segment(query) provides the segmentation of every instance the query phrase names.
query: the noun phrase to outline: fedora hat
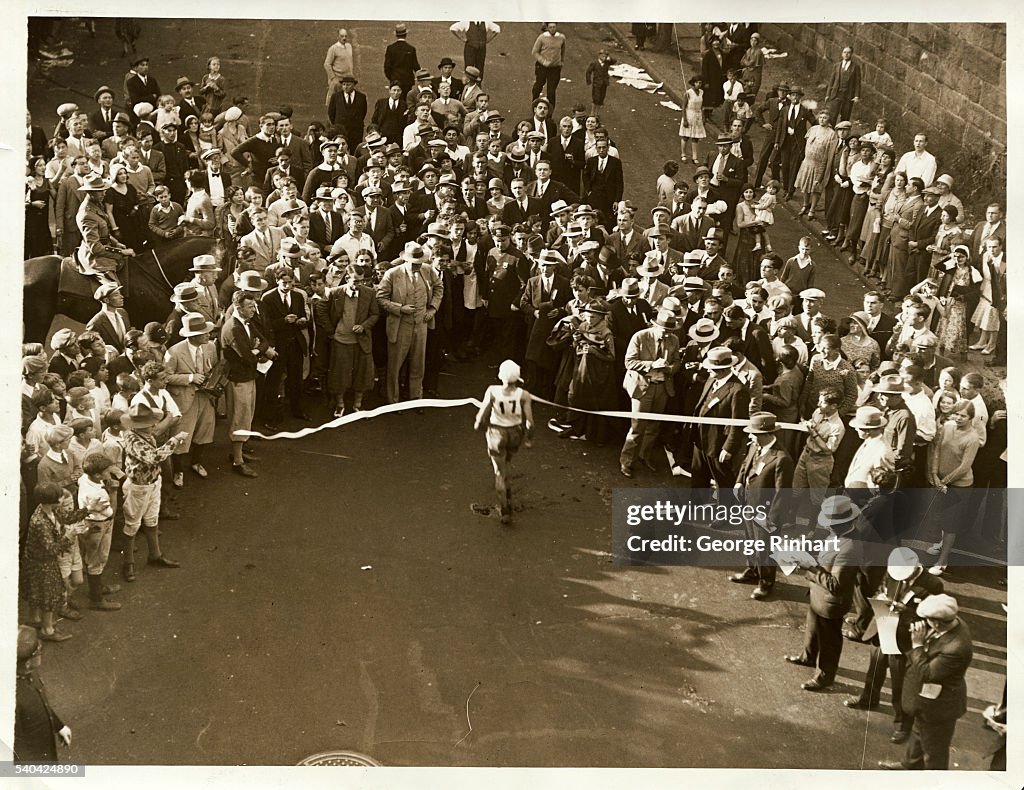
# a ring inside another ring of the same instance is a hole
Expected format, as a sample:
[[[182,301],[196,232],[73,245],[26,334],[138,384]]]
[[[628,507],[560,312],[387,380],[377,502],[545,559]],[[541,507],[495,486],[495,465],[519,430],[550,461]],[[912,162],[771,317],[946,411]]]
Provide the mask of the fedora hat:
[[[887,423],[887,419],[883,413],[877,408],[872,406],[861,406],[857,410],[853,419],[851,419],[849,424],[851,427],[870,430],[871,429],[882,429]]]
[[[646,234],[648,238],[671,237],[672,233],[671,227],[666,223],[659,223],[648,229]]]
[[[189,271],[198,272],[218,272],[222,270],[218,265],[215,256],[208,254],[193,257],[193,264]]]
[[[399,22],[401,23],[396,23],[394,30],[396,36],[403,36],[407,35],[408,30],[407,25],[403,22]]]
[[[482,74],[478,68],[474,66],[465,66],[464,72],[469,76],[475,78],[473,79],[479,80],[482,78]]]
[[[84,183],[78,188],[78,191],[91,192],[98,192],[107,190],[113,184],[98,173],[90,173],[85,179]]]
[[[368,147],[376,147],[388,144],[387,143],[387,138],[382,136],[378,131],[370,131],[365,138],[365,142]]]
[[[623,280],[619,289],[619,294],[624,297],[639,297],[640,291],[639,282],[637,278],[629,277]]]
[[[750,424],[744,428],[745,432],[751,434],[760,434],[775,433],[777,429],[776,420],[776,415],[770,412],[762,411],[750,415]]]
[[[540,265],[552,265],[565,264],[566,262],[564,257],[556,250],[549,249],[545,249],[540,252],[537,260]]]
[[[158,423],[163,419],[164,415],[163,411],[159,409],[154,409],[144,402],[139,402],[131,405],[127,411],[122,415],[121,420],[122,425],[127,428],[152,426]]]
[[[804,92],[799,86],[793,85],[795,86],[790,86],[786,88],[786,94],[795,94],[800,96],[804,96]]]
[[[566,238],[574,238],[582,236],[586,233],[585,232],[581,224],[576,222],[570,222],[567,226],[563,234]]]
[[[557,216],[567,212],[571,211],[571,207],[567,204],[565,200],[560,199],[551,204],[549,212],[551,216]]]
[[[872,388],[872,392],[882,394],[902,395],[905,391],[905,385],[900,375],[894,374],[881,376],[877,384]]]
[[[668,330],[675,330],[679,324],[672,312],[668,310],[659,310],[656,317],[653,322],[652,325],[661,327]]]
[[[917,553],[908,547],[897,547],[891,551],[887,559],[888,573],[892,578],[898,581],[904,581],[911,578],[922,565]]]
[[[316,192],[315,199],[319,201],[333,202],[333,198],[332,194],[333,190],[329,185],[321,185]]]
[[[354,84],[358,84],[358,79],[354,75],[350,74],[344,74],[340,79],[341,84],[349,83]]]
[[[190,283],[180,283],[174,287],[174,291],[169,300],[172,302],[179,304],[195,300],[199,298],[199,291],[195,286]]]
[[[265,291],[268,286],[268,282],[257,271],[251,270],[243,272],[240,276],[238,283],[239,290],[257,293]]]
[[[727,145],[731,146],[736,140],[731,136],[727,134],[720,134],[717,138],[716,145]]]
[[[149,56],[139,56],[137,55],[129,61],[130,68],[134,68],[144,62],[149,62]]]
[[[598,314],[607,315],[611,312],[608,304],[603,298],[598,297],[588,303],[583,307],[583,311]]]
[[[202,314],[197,312],[190,312],[183,317],[182,324],[179,334],[183,337],[188,337],[208,334],[215,328],[215,324],[206,320]]]
[[[825,499],[822,503],[817,521],[818,525],[827,528],[836,526],[854,521],[860,515],[861,511],[847,496],[835,495]]]
[[[636,274],[640,277],[645,277],[656,278],[664,274],[665,270],[664,265],[658,262],[655,256],[649,253],[643,262],[636,269]]]
[[[495,120],[504,121],[505,119],[503,115],[497,110],[489,110],[480,115],[479,118],[480,123],[487,124]]]
[[[705,282],[702,278],[693,276],[688,276],[683,279],[682,285],[684,291],[703,291],[707,289],[707,286]]]
[[[688,331],[689,338],[699,343],[704,344],[712,342],[719,337],[720,332],[718,328],[712,320],[708,318],[702,318],[692,325]]]
[[[451,237],[448,226],[445,224],[437,222],[429,224],[426,230],[426,236],[436,238],[446,241],[451,241]]]
[[[104,93],[108,93],[112,96],[114,96],[114,92],[110,87],[106,85],[101,85],[94,93],[94,100],[99,101],[99,99]]]
[[[397,179],[391,183],[391,190],[392,194],[411,191],[413,186],[405,179]]]
[[[194,82],[186,76],[180,76],[176,81],[175,88],[178,92],[183,87],[187,85],[194,86]]]
[[[732,368],[736,360],[729,348],[721,346],[709,349],[702,364],[704,368],[711,370]]]
[[[385,147],[382,153],[387,158],[394,154],[403,154],[401,147],[396,143],[388,143]]]
[[[291,237],[286,237],[280,240],[278,251],[280,255],[290,258],[299,258],[302,254],[302,246],[297,240]]]
[[[721,242],[723,239],[723,233],[721,229],[716,227],[710,227],[706,232],[704,238],[705,241],[709,240],[713,240]]]
[[[526,150],[520,145],[516,145],[508,151],[507,157],[510,161],[518,163],[525,162],[527,158]]]
[[[599,242],[591,240],[589,240],[582,243],[579,247],[579,251],[582,253],[591,252],[599,250],[601,246]]]
[[[406,262],[415,263],[424,263],[427,256],[422,246],[415,242],[408,242],[405,247],[401,255],[401,259]]]
[[[595,217],[598,216],[598,212],[589,204],[581,204],[575,211],[573,216],[576,217],[587,216],[591,216]]]
[[[667,310],[673,313],[673,314],[677,319],[682,317],[683,308],[679,299],[671,295],[664,298],[658,310]]]

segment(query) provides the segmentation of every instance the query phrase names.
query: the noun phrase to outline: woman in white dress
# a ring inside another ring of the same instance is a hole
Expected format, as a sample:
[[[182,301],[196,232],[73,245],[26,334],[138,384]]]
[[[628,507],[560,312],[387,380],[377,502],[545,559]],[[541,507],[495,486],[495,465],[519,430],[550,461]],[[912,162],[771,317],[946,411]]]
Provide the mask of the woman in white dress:
[[[698,75],[694,75],[689,81],[690,86],[685,93],[679,132],[681,140],[681,150],[680,163],[687,163],[686,146],[689,141],[693,163],[698,163],[698,141],[705,139],[707,135],[704,125],[703,102],[704,95],[702,78]]]

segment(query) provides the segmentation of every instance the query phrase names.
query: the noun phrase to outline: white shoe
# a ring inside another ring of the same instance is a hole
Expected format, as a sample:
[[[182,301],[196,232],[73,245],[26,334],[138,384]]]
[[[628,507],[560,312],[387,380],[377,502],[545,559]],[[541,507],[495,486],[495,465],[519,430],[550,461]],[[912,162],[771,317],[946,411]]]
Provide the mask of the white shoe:
[[[692,474],[679,465],[674,465],[671,470],[674,477],[684,477],[691,478]]]
[[[173,477],[173,487],[177,489],[182,489],[184,486],[184,476],[182,472],[176,472]]]
[[[946,566],[940,565],[935,565],[928,569],[929,573],[936,576],[942,576],[946,569]]]

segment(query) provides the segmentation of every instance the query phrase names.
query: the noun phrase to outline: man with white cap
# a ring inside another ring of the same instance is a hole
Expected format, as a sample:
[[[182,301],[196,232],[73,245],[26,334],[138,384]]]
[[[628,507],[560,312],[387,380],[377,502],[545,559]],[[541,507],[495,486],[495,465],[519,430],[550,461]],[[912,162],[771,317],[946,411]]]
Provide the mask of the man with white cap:
[[[507,525],[511,523],[511,461],[518,448],[525,442],[528,446],[534,425],[530,392],[522,388],[519,367],[513,360],[506,360],[499,365],[498,374],[501,385],[490,385],[485,392],[481,407],[477,414],[474,425],[475,430],[485,430],[488,452],[493,467],[495,488],[498,499],[501,523]],[[489,516],[492,510],[473,503],[470,510],[479,515]]]
[[[219,354],[209,335],[216,327],[202,312],[185,313],[179,333],[183,339],[169,348],[164,358],[168,390],[181,412],[181,421],[178,426],[187,437],[175,447],[172,457],[175,488],[183,488],[184,468],[189,465],[197,476],[204,479],[209,475],[203,464],[205,448],[213,441],[215,414],[215,396],[204,389],[211,372],[218,362]]]
[[[93,316],[86,325],[88,330],[97,332],[103,340],[104,344],[114,348],[119,353],[124,352],[124,336],[131,327],[131,320],[127,312],[123,307],[124,300],[120,285],[109,283],[105,283],[97,288],[94,294],[94,299],[100,303],[100,311]]]
[[[637,332],[630,341],[625,356],[626,371],[623,386],[632,401],[632,413],[663,413],[668,400],[674,393],[674,377],[680,366],[679,339],[675,332],[678,323],[671,311],[660,310],[651,327]],[[659,431],[659,425],[656,421],[634,418],[620,453],[620,472],[627,478],[633,478],[633,465],[638,456],[643,465],[651,471],[656,471],[651,456]]]
[[[823,550],[817,558],[802,559],[797,563],[807,574],[810,596],[805,627],[804,647],[800,654],[784,656],[787,662],[802,666],[817,667],[817,671],[811,679],[800,685],[806,691],[819,691],[829,687],[834,683],[843,647],[842,625],[843,617],[850,608],[859,567],[862,563],[862,546],[853,531],[861,510],[846,496],[836,495],[824,500],[818,519],[818,525],[828,530],[839,548]]]
[[[904,710],[915,718],[902,761],[880,761],[878,767],[893,770],[948,770],[950,745],[957,721],[967,711],[967,697],[965,675],[974,655],[969,627],[958,617],[959,608],[956,599],[945,593],[926,597],[917,607],[917,614],[924,620],[910,625],[910,645],[901,699]]]

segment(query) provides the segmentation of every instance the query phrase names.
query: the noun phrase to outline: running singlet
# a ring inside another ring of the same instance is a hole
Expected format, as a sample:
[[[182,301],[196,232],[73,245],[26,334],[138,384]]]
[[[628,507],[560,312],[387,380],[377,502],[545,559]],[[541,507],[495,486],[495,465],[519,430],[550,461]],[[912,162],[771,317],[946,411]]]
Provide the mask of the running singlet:
[[[523,392],[522,388],[517,387],[511,395],[506,395],[501,387],[496,386],[492,390],[494,394],[490,422],[491,426],[504,427],[515,427],[521,425],[523,420],[522,413],[522,405],[521,401]]]

